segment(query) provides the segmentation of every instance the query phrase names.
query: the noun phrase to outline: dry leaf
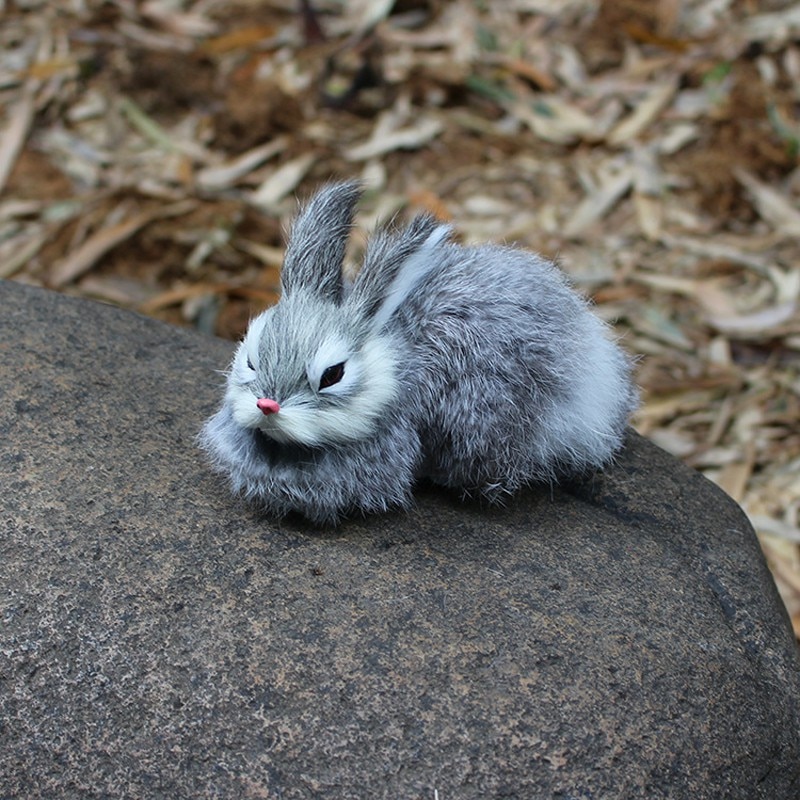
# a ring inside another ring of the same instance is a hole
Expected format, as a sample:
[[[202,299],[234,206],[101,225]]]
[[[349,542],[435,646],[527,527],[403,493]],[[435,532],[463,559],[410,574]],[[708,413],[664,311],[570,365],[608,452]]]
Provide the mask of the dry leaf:
[[[260,209],[267,212],[274,210],[275,205],[295,189],[316,160],[316,156],[312,153],[307,153],[288,162],[276,170],[253,192],[249,196],[250,203]]]
[[[398,149],[416,149],[426,144],[438,135],[444,129],[441,121],[432,117],[422,117],[416,124],[388,132],[376,130],[368,141],[360,145],[347,149],[344,154],[349,161],[361,161],[370,159]]]
[[[275,36],[276,30],[272,25],[257,25],[238,29],[206,40],[200,45],[200,50],[211,55],[220,55],[234,50],[250,48]]]
[[[609,212],[613,207],[631,188],[634,178],[634,174],[632,168],[625,168],[615,175],[609,178],[599,187],[581,202],[566,222],[564,226],[563,232],[566,237],[575,237],[579,235]]]
[[[55,289],[61,287],[88,271],[109,251],[130,237],[147,224],[157,219],[185,214],[195,206],[194,201],[184,201],[171,206],[161,207],[137,214],[121,222],[109,225],[89,237],[82,245],[55,264],[51,271],[49,282]]]
[[[532,105],[520,101],[509,105],[509,111],[531,129],[537,136],[546,141],[557,143],[569,143],[579,139],[588,139],[595,138],[601,134],[598,123],[574,105],[567,103],[554,95],[549,95]]]
[[[29,80],[25,85],[17,102],[9,111],[9,122],[5,129],[0,136],[0,192],[2,192],[14,166],[30,129],[34,114],[35,106],[35,94],[38,84],[37,80]]]
[[[730,317],[724,317],[708,316],[708,322],[721,332],[738,336],[755,336],[768,337],[776,334],[776,328],[793,321],[800,325],[800,319],[797,302],[791,301],[777,306],[770,307],[757,312]]]
[[[640,135],[654,121],[657,116],[672,99],[676,90],[676,85],[673,81],[665,84],[655,86],[639,103],[629,117],[625,119],[612,129],[607,138],[608,143],[613,146],[618,146],[629,142]]]
[[[780,193],[773,188],[759,181],[745,170],[735,168],[734,173],[739,180],[749,191],[753,197],[760,215],[771,225],[782,233],[788,236],[800,237],[800,212]]]
[[[11,277],[25,266],[41,249],[49,238],[49,232],[35,227],[32,231],[27,231],[0,245],[0,278],[5,279]]]
[[[266,161],[285,150],[289,143],[288,137],[282,136],[258,147],[254,148],[225,164],[201,169],[196,175],[196,179],[198,186],[205,190],[218,190],[230,187]]]

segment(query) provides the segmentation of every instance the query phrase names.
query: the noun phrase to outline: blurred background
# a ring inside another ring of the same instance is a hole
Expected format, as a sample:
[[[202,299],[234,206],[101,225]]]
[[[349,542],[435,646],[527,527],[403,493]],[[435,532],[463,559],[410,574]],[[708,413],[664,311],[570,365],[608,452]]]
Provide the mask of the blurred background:
[[[248,0],[0,0],[0,276],[110,303],[228,338],[240,336],[250,316],[275,301],[284,234],[298,200],[332,177],[359,177],[367,187],[353,250],[378,220],[425,210],[452,221],[462,242],[504,241],[535,249],[556,260],[636,355],[644,403],[634,422],[639,431],[717,483],[743,506],[754,525],[796,629],[800,633],[800,8],[795,2],[743,0]]]

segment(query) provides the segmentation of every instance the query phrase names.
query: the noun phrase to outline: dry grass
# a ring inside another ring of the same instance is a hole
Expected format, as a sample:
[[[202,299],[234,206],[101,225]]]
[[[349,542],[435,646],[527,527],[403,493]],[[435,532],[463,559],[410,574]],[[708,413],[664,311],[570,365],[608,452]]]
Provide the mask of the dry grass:
[[[370,188],[361,212],[364,226],[404,208],[425,208],[454,221],[464,240],[509,239],[556,257],[642,358],[639,374],[646,400],[635,422],[640,431],[715,481],[744,506],[758,533],[796,628],[800,632],[800,192],[800,47],[800,11],[795,3],[746,0],[507,0],[317,1],[303,11],[292,0],[0,1],[0,276],[105,300],[229,337],[238,336],[250,314],[274,300],[283,227],[299,196],[331,176],[359,176]]]

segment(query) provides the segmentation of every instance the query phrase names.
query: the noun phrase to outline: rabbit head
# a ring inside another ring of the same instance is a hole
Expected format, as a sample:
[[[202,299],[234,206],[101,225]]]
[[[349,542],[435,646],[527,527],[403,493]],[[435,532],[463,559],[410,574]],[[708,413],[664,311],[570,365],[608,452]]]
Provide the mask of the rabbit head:
[[[432,250],[448,231],[429,218],[420,218],[401,235],[378,234],[371,244],[352,287],[345,292],[342,269],[347,239],[360,192],[357,183],[332,184],[314,196],[293,225],[281,276],[282,295],[279,303],[254,319],[236,353],[228,375],[226,398],[235,422],[245,428],[258,429],[271,440],[311,446],[334,445],[370,437],[387,406],[398,398],[398,359],[402,357],[402,345],[386,326],[394,313],[430,269]]]

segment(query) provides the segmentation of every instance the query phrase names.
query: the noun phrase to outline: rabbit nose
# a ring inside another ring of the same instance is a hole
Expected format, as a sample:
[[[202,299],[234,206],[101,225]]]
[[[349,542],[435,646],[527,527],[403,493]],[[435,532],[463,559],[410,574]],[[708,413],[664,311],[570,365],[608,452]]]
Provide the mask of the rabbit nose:
[[[279,403],[274,400],[267,398],[259,398],[257,401],[257,406],[262,412],[265,415],[276,413],[281,409]]]

